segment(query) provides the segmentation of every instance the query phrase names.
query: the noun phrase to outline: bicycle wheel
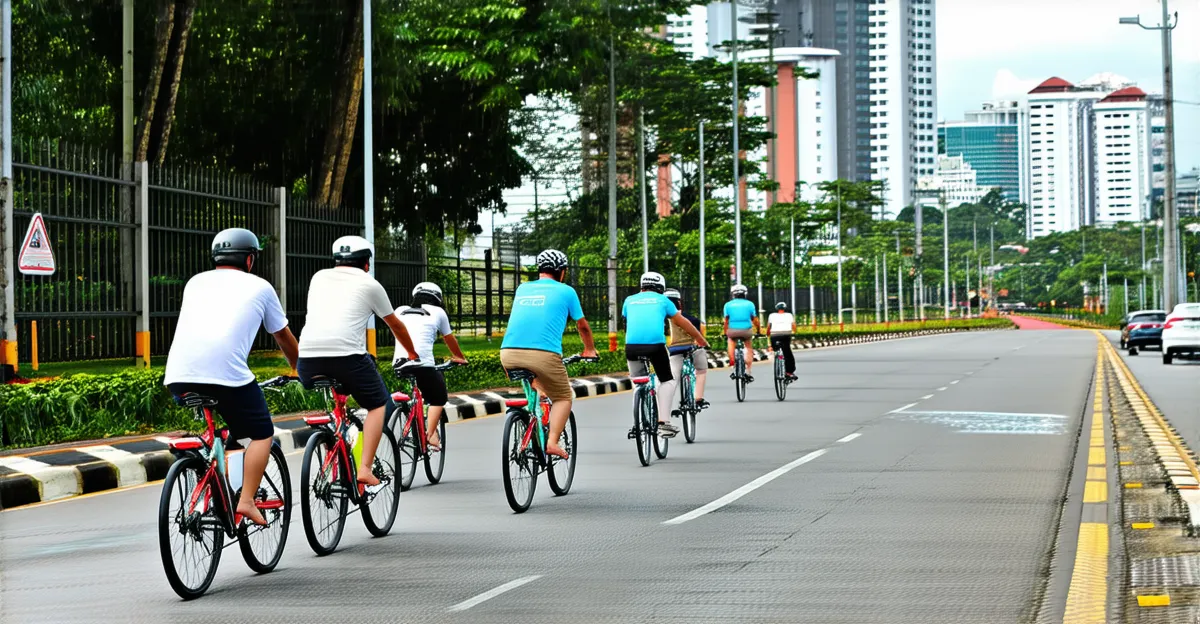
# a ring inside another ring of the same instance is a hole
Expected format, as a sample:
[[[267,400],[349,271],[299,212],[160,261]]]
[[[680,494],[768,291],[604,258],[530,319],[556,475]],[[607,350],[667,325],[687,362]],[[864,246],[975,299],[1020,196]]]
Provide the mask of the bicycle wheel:
[[[658,459],[664,459],[667,457],[670,439],[657,435],[653,435],[654,450],[655,454]]]
[[[441,450],[434,450],[430,449],[425,455],[424,462],[425,473],[430,483],[435,484],[439,483],[444,471],[446,444],[446,418],[444,412],[438,424],[438,437],[440,441]]]
[[[532,447],[536,442],[531,439],[529,447],[522,449],[521,444],[530,425],[528,413],[518,411],[509,413],[505,423],[502,444],[502,470],[506,499],[515,513],[522,513],[529,509],[536,487],[536,473],[534,469],[534,451]]]
[[[372,472],[380,481],[380,485],[367,488],[364,492],[364,499],[360,504],[364,523],[369,532],[376,537],[383,537],[389,533],[397,517],[398,501],[401,490],[401,484],[397,474],[397,444],[393,431],[385,428],[374,461]]]
[[[282,555],[289,530],[292,507],[290,477],[285,457],[280,447],[276,443],[272,448],[264,475],[255,497],[268,524],[266,527],[245,523],[239,528],[239,546],[245,561],[252,570],[259,573],[268,573],[276,567]]]
[[[650,421],[650,411],[647,398],[649,394],[644,387],[639,387],[635,394],[634,403],[634,421],[635,441],[637,448],[639,460],[642,466],[650,466],[653,431]]]
[[[164,482],[160,500],[158,525],[160,553],[165,573],[173,590],[184,600],[194,599],[204,594],[211,584],[220,560],[225,534],[212,506],[220,495],[211,491],[198,497],[196,507],[191,507],[192,496],[209,465],[197,458],[186,458],[176,461],[170,468]],[[205,488],[213,488],[216,484],[207,484]]]
[[[401,491],[407,491],[411,486],[415,478],[416,468],[420,453],[420,435],[418,419],[409,420],[409,413],[398,408],[396,417],[393,421],[393,432],[398,442],[398,476],[400,483]]]
[[[785,399],[787,382],[786,383],[784,358],[776,356],[775,360],[774,371],[774,377],[775,389],[778,400],[782,401]]]
[[[548,471],[548,479],[550,487],[555,494],[560,496],[565,495],[569,492],[573,479],[577,457],[577,430],[574,416],[571,412],[563,432],[561,440],[561,446],[569,455],[569,459],[552,458]]]
[[[694,442],[696,422],[695,421],[696,411],[694,396],[694,388],[695,380],[693,375],[684,376],[682,399],[680,410],[685,440],[689,444]]]
[[[302,519],[308,544],[318,556],[328,555],[336,549],[343,532],[349,499],[349,488],[354,477],[344,465],[343,459],[331,453],[334,438],[332,433],[322,430],[311,436],[306,446],[302,463],[301,500]]]

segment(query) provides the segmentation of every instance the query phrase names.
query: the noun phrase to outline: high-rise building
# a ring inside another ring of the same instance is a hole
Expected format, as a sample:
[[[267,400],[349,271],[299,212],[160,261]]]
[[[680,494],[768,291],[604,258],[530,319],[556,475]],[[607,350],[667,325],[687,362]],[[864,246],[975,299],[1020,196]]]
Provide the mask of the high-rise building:
[[[1153,108],[1145,92],[1134,86],[1115,91],[1096,103],[1093,108],[1096,192],[1095,223],[1102,224],[1148,219],[1152,199],[1153,167],[1151,160],[1151,145]]]
[[[1180,215],[1193,217],[1200,216],[1200,168],[1194,168],[1189,171],[1178,175],[1176,185],[1176,203]]]
[[[999,188],[1008,201],[1021,201],[1021,170],[1019,140],[1020,119],[1024,114],[1018,102],[986,102],[981,109],[967,112],[964,121],[942,122],[938,124],[938,140],[940,153],[953,157],[961,157],[976,173],[979,186],[986,189]]]
[[[923,176],[918,179],[917,186],[919,190],[927,190],[942,191],[948,208],[953,208],[965,203],[978,203],[991,189],[978,184],[978,172],[961,156],[949,156],[943,155],[938,158],[932,175]],[[943,198],[928,194],[923,194],[918,201],[927,206],[938,206]]]
[[[686,54],[693,59],[709,56],[708,25],[708,9],[706,5],[698,4],[691,6],[685,14],[668,17],[666,28],[666,39],[673,43],[676,51]]]
[[[838,63],[838,125],[839,171],[843,177],[858,180],[874,180],[883,182],[883,216],[894,216],[905,206],[912,203],[917,177],[932,175],[937,154],[936,131],[936,86],[935,13],[933,0],[776,0],[775,4],[785,46],[814,46],[834,49],[841,53]]]

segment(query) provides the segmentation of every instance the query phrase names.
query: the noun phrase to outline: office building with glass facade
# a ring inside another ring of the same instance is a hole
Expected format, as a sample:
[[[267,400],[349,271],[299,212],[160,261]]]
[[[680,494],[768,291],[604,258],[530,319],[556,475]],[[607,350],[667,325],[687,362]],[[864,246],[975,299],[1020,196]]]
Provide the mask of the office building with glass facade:
[[[977,174],[977,184],[984,188],[1000,188],[1008,201],[1020,201],[1020,170],[1019,120],[1020,112],[1016,102],[986,103],[981,110],[968,112],[965,121],[940,123],[938,129],[938,143],[941,153],[950,157],[961,157]]]

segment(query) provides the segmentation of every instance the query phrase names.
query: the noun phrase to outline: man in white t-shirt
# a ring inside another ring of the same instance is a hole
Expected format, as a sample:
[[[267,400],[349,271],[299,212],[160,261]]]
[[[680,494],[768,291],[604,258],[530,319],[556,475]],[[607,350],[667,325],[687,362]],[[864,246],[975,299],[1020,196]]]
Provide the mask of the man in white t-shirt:
[[[781,350],[785,358],[785,369],[787,379],[793,381],[797,378],[795,374],[795,361],[791,346],[791,340],[797,329],[794,316],[789,311],[786,303],[781,302],[776,304],[776,312],[771,314],[767,321],[772,350]]]
[[[448,393],[442,372],[435,369],[433,347],[440,334],[452,353],[452,361],[459,364],[468,363],[451,329],[449,318],[443,307],[443,293],[439,286],[431,282],[423,282],[416,285],[412,292],[413,299],[411,305],[400,307],[396,312],[412,337],[420,364],[408,368],[407,372],[413,376],[427,410],[426,419],[426,437],[430,448],[439,449],[441,442],[438,436],[438,425],[448,399]],[[405,359],[415,359],[401,346],[397,346],[395,353],[396,364]]]
[[[373,257],[372,245],[360,236],[344,236],[333,243],[334,268],[318,271],[310,281],[306,321],[300,336],[297,369],[301,382],[311,388],[313,376],[333,378],[368,413],[363,428],[362,462],[358,467],[357,482],[368,486],[379,485],[379,480],[373,473],[375,454],[382,435],[386,410],[391,401],[389,393],[367,348],[365,340],[368,321],[372,315],[379,316],[391,330],[397,342],[411,353],[415,350],[407,330],[397,318],[384,287],[368,273]]]
[[[253,501],[269,458],[274,432],[274,425],[264,396],[247,364],[247,357],[260,326],[270,332],[291,366],[297,363],[297,344],[272,284],[250,273],[260,248],[257,237],[248,230],[235,228],[222,231],[215,238],[210,252],[216,269],[195,275],[186,284],[177,326],[167,360],[164,383],[176,398],[191,393],[210,397],[219,401],[215,409],[225,420],[233,440],[251,440],[244,453],[243,485],[236,512],[260,526],[267,523]]]

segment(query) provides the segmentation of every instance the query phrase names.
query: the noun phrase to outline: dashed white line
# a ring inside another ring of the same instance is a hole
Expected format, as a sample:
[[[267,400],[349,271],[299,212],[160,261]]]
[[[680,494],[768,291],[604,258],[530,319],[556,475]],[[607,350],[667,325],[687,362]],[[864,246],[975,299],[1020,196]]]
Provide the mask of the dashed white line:
[[[914,402],[888,412],[889,414],[893,414],[905,411],[906,410],[917,405],[917,402]],[[922,399],[926,399],[932,397],[932,395],[928,395]]]
[[[541,578],[543,575],[532,575],[525,577],[519,578],[499,586],[455,605],[448,609],[449,612],[459,612],[469,609],[495,597]]]
[[[921,397],[921,400],[927,400],[933,397],[935,395],[931,394],[928,394]]]
[[[843,437],[836,441],[838,443],[846,443],[851,441],[861,436],[861,433],[856,432]]]
[[[951,385],[955,385],[957,384],[962,380],[954,380],[950,382]]]
[[[778,468],[701,507],[684,514],[663,522],[667,525],[677,525],[700,517],[734,502],[744,496],[792,470],[797,467],[814,460],[827,453],[829,449],[820,449],[809,453]]]
[[[946,391],[948,388],[948,386],[945,386],[938,388],[937,391],[942,392],[942,391]]]

